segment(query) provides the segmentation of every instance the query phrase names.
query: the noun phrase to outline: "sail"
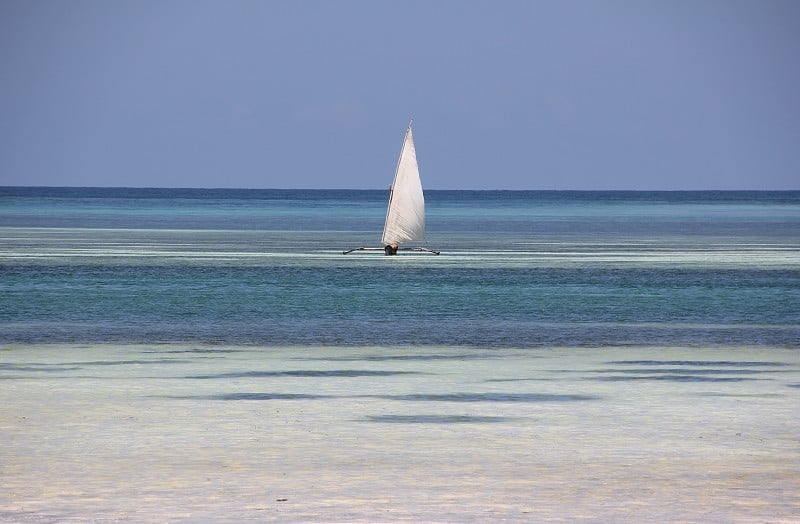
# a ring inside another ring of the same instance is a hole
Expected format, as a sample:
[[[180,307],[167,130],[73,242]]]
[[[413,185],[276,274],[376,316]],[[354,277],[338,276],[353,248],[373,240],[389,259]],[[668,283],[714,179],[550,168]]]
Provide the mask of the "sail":
[[[390,191],[390,196],[382,240],[384,245],[422,239],[424,235],[425,223],[425,207],[423,193],[416,156],[411,122],[406,132],[394,179]]]

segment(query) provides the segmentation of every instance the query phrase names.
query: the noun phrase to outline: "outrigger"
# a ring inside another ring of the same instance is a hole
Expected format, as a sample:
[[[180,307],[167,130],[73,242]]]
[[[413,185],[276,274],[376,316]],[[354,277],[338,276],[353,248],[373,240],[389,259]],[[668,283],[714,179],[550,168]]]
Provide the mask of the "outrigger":
[[[390,250],[386,250],[392,246],[387,246],[383,248],[377,247],[360,247],[347,250],[342,252],[344,254],[348,254],[357,251],[384,251],[386,255],[391,256],[396,255],[398,251],[402,251],[425,252],[430,253],[435,255],[439,255],[441,251],[437,251],[426,248],[420,247],[398,247]],[[394,252],[387,252],[392,251]]]

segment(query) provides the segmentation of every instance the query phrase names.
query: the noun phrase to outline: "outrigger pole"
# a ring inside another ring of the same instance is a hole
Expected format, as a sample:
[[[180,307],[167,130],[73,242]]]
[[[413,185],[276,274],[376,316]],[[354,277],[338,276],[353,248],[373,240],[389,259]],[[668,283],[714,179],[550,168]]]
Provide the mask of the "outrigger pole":
[[[405,251],[424,252],[431,253],[438,256],[441,252],[421,247],[399,247],[397,251]],[[341,253],[345,255],[357,251],[384,251],[385,248],[379,247],[360,247],[347,250]]]

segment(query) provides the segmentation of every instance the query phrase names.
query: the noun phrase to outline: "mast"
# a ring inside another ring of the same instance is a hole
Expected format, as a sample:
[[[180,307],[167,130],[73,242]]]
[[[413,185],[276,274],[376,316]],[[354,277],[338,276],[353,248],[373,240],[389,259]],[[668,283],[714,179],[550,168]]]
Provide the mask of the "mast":
[[[400,154],[398,157],[395,173],[391,184],[389,188],[389,201],[387,207],[383,233],[382,234],[382,239],[386,244],[386,231],[389,220],[390,212],[392,208],[392,202],[394,193],[394,189],[400,169],[407,140],[408,140],[408,135],[411,131],[413,124],[413,117],[410,121],[405,134]]]

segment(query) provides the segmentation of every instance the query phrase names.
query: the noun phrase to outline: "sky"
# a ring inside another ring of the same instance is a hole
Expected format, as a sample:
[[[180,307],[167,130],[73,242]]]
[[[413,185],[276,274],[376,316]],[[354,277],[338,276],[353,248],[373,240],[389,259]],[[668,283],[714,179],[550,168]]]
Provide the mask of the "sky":
[[[597,190],[800,189],[800,2],[793,0],[279,0],[1,0],[0,5],[0,185],[145,187],[383,189],[391,183],[405,130],[411,117],[423,184],[426,189],[534,189]]]

